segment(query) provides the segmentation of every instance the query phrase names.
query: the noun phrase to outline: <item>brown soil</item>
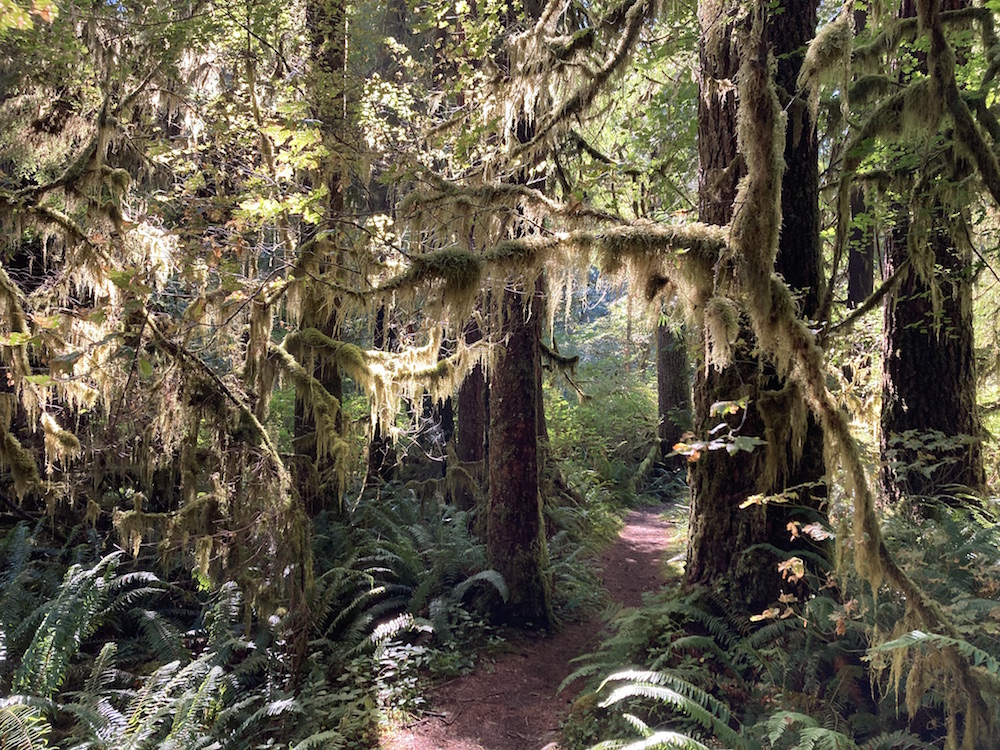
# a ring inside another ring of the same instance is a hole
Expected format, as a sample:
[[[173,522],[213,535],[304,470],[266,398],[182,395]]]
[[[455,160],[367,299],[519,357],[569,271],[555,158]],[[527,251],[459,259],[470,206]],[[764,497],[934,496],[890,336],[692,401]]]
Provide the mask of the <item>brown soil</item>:
[[[434,713],[407,726],[395,729],[382,742],[383,750],[551,750],[556,747],[559,725],[577,692],[570,689],[557,694],[560,683],[579,665],[570,664],[574,657],[596,650],[605,622],[597,615],[585,621],[569,624],[554,635],[529,635],[511,643],[513,650],[479,666],[472,674],[454,679],[434,689],[430,696]],[[601,556],[602,580],[610,598],[625,607],[639,607],[643,593],[656,590],[662,582],[663,557],[670,538],[670,524],[659,516],[662,509],[648,508],[630,512],[617,541]]]

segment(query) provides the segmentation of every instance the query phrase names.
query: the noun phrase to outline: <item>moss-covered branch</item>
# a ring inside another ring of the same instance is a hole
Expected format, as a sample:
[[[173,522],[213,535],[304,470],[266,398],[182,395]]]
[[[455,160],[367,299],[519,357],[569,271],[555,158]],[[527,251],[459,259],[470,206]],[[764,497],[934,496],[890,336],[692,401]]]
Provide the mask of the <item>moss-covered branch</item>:
[[[942,99],[954,122],[956,142],[968,151],[977,167],[980,177],[996,203],[1000,206],[1000,162],[976,125],[968,106],[961,95],[955,75],[955,55],[944,33],[942,15],[937,4],[919,0],[917,4],[920,21],[930,37],[930,49],[928,55],[928,65],[931,77],[937,89],[936,94]]]
[[[576,90],[565,99],[557,109],[539,122],[531,139],[512,150],[511,159],[517,159],[533,150],[546,139],[553,130],[584,110],[603,89],[605,85],[615,74],[619,72],[630,57],[634,49],[645,20],[653,8],[653,3],[648,0],[628,0],[622,5],[623,13],[622,32],[616,45],[603,64],[589,79],[584,86]]]
[[[184,347],[166,337],[148,314],[147,324],[158,347],[173,357],[182,365],[194,370],[222,396],[236,407],[245,423],[250,426],[271,460],[284,488],[290,487],[290,480],[287,469],[268,432],[247,404],[229,388],[209,366],[196,355]]]
[[[903,18],[885,20],[881,31],[872,38],[867,44],[855,46],[852,53],[852,64],[866,70],[871,69],[879,69],[881,61],[885,56],[893,54],[901,42],[915,40],[920,28],[919,17],[908,16]],[[961,26],[972,21],[980,24],[987,51],[991,48],[990,40],[995,40],[992,11],[985,7],[968,7],[940,12],[941,25]]]
[[[821,334],[824,340],[832,336],[839,335],[848,331],[853,327],[854,323],[876,307],[881,305],[885,297],[896,289],[905,274],[909,272],[910,265],[908,261],[904,261],[892,274],[889,278],[884,281],[866,300],[846,317],[835,325],[829,327]]]
[[[433,187],[429,190],[413,191],[400,203],[399,212],[411,216],[418,215],[439,206],[449,207],[459,204],[495,211],[498,207],[507,206],[514,208],[521,205],[538,209],[548,216],[566,218],[584,218],[620,224],[625,222],[621,217],[579,202],[563,203],[553,199],[542,192],[522,184],[494,182],[478,184],[461,184],[448,180],[427,171],[423,175]]]

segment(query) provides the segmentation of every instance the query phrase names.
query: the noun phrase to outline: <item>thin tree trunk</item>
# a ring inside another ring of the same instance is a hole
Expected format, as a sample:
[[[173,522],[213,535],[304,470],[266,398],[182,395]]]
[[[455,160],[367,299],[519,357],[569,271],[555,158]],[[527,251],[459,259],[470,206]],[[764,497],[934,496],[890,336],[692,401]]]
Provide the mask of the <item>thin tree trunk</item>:
[[[453,482],[453,496],[458,508],[469,510],[476,506],[476,487],[481,484],[484,472],[487,392],[485,374],[481,365],[477,364],[460,386],[457,398],[456,442],[455,449],[461,472],[459,481]],[[482,339],[482,333],[475,321],[470,321],[465,328],[464,335],[466,344],[474,344]]]
[[[656,340],[658,413],[659,417],[658,432],[662,456],[672,452],[673,446],[680,442],[682,435],[691,429],[693,420],[690,371],[687,343],[682,333],[665,323],[657,325]],[[674,466],[683,465],[683,457],[670,461]]]
[[[874,291],[875,236],[871,220],[868,215],[863,191],[858,188],[852,188],[850,205],[852,222],[849,240],[848,255],[848,294],[847,303],[849,308],[855,308],[862,304]]]

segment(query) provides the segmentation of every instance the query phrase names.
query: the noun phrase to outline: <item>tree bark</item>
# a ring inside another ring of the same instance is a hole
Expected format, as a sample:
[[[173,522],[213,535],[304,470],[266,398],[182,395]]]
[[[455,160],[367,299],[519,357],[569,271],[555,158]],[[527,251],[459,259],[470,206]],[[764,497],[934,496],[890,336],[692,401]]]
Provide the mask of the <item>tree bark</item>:
[[[342,0],[310,0],[306,6],[306,27],[310,43],[311,69],[309,77],[310,105],[329,153],[321,165],[317,178],[325,184],[328,192],[324,220],[324,227],[335,227],[344,209],[343,169],[347,95],[346,80],[347,31],[345,10]],[[340,453],[347,445],[341,445],[333,455],[320,456],[315,432],[317,427],[308,404],[309,394],[297,392],[294,423],[296,460],[295,475],[297,488],[308,512],[313,515],[324,509],[340,512],[344,459]],[[315,279],[338,265],[342,251],[337,246],[335,234],[314,242],[300,259],[302,292],[298,318],[300,329],[316,328],[333,340],[339,336],[339,300],[328,300],[328,294]],[[342,378],[336,363],[309,351],[295,351],[294,355],[332,397],[341,402],[343,397]],[[338,434],[343,434],[343,417],[338,413],[335,428]]]
[[[523,291],[506,289],[501,302],[503,349],[492,372],[489,394],[489,475],[490,491],[487,512],[487,552],[490,565],[503,575],[509,591],[508,601],[497,612],[499,619],[518,626],[550,628],[554,623],[539,479],[537,440],[537,372],[540,367],[540,318]]]
[[[952,153],[945,153],[935,160],[924,163],[916,177],[909,208],[900,207],[886,250],[886,274],[893,274],[909,258],[930,269],[939,290],[939,305],[933,304],[934,286],[916,270],[916,262],[904,270],[901,282],[886,299],[884,310],[882,394],[879,485],[883,499],[894,504],[908,497],[926,508],[930,497],[943,497],[953,504],[955,488],[979,493],[985,484],[976,383],[972,296],[973,267],[971,246],[954,238],[966,235],[960,198],[949,206],[934,188],[943,181],[960,186],[968,176],[968,168]],[[916,16],[913,2],[903,2],[901,17]],[[944,6],[952,10],[968,6],[967,0],[948,0]]]
[[[906,497],[923,498],[949,493],[951,484],[978,491],[985,483],[976,391],[975,356],[971,297],[972,267],[971,248],[953,242],[945,208],[931,197],[931,226],[925,237],[909,237],[913,230],[909,217],[903,214],[893,232],[886,253],[887,273],[892,273],[909,257],[908,243],[926,242],[939,270],[936,280],[941,292],[941,310],[934,312],[930,286],[911,268],[886,302],[884,320],[881,431],[880,443],[882,455],[880,482],[883,497],[892,504]]]
[[[712,412],[713,403],[746,399],[746,409],[725,419],[739,435],[766,438],[768,446],[730,456],[723,450],[707,451],[691,465],[690,531],[685,578],[688,583],[708,585],[720,590],[737,607],[748,613],[759,612],[777,599],[781,585],[776,558],[756,545],[767,544],[791,554],[805,542],[793,542],[785,525],[791,520],[814,519],[826,496],[816,483],[824,473],[822,432],[811,418],[803,435],[794,434],[792,409],[805,409],[800,393],[756,358],[750,326],[743,325],[730,365],[720,368],[702,365],[697,368],[694,390],[695,434],[703,438],[724,419]],[[722,225],[731,220],[736,184],[744,169],[736,148],[736,93],[723,82],[732,81],[739,67],[731,41],[732,6],[723,0],[704,0],[699,4],[701,73],[699,105],[699,220]],[[785,149],[786,169],[782,184],[783,222],[776,269],[799,295],[804,316],[815,314],[821,296],[819,238],[817,140],[805,106],[791,103]],[[817,0],[791,0],[768,24],[771,48],[778,60],[777,84],[792,93],[804,50],[815,29]],[[750,495],[776,492],[803,485],[796,505],[740,506]]]
[[[508,601],[497,612],[498,618],[514,625],[551,629],[556,623],[552,603],[540,473],[539,426],[544,424],[541,409],[540,377],[541,363],[541,320],[542,300],[537,278],[528,278],[506,288],[499,303],[502,349],[491,372],[489,391],[488,467],[489,493],[487,512],[487,554],[490,564],[504,576],[509,592]],[[512,127],[519,143],[529,143],[535,135],[534,119],[522,110],[505,127]],[[516,23],[518,14],[515,3],[507,3],[504,26],[511,29]],[[537,17],[541,5],[533,1],[522,4],[522,12],[530,18]],[[530,170],[523,167],[512,178],[519,184],[529,184]],[[511,230],[515,236],[523,234],[525,228],[518,221]],[[536,181],[531,186],[544,188]]]
[[[487,397],[485,373],[481,365],[477,364],[460,386],[457,398],[456,443],[455,448],[462,480],[453,483],[453,496],[455,504],[460,508],[467,510],[474,508],[476,503],[476,485],[481,484],[484,471],[486,419],[486,401]],[[465,328],[464,335],[466,344],[474,344],[482,339],[482,333],[475,321],[470,321]]]
[[[848,307],[854,309],[863,303],[874,291],[874,283],[875,237],[871,219],[868,215],[863,191],[858,188],[852,188],[850,205],[852,222],[849,240],[848,255]]]

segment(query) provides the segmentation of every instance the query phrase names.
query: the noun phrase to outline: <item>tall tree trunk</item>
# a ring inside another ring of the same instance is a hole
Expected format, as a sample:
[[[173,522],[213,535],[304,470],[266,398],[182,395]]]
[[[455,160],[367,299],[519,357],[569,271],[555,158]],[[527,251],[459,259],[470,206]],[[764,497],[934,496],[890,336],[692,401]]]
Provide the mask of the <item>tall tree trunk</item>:
[[[755,359],[751,330],[743,325],[730,365],[721,368],[699,365],[694,385],[695,433],[703,437],[723,419],[711,409],[716,402],[746,400],[745,410],[725,419],[740,435],[766,438],[768,447],[729,456],[725,451],[708,451],[692,464],[690,476],[692,495],[686,581],[720,588],[733,604],[749,612],[759,611],[777,599],[781,583],[776,559],[751,548],[764,543],[790,552],[795,549],[785,525],[802,510],[812,519],[824,497],[815,484],[823,474],[822,434],[814,421],[808,421],[804,435],[794,429],[796,411],[806,408],[799,392]],[[710,224],[728,224],[742,167],[736,148],[736,93],[723,83],[733,79],[739,66],[730,41],[733,6],[723,0],[704,0],[699,4],[701,75],[699,105],[699,219]],[[776,269],[799,294],[805,315],[815,314],[820,296],[817,149],[814,124],[809,122],[806,108],[792,103],[785,152],[787,168],[782,185],[783,223]],[[786,93],[793,91],[803,52],[815,29],[817,0],[791,0],[769,24],[771,48],[780,62],[776,80]],[[738,507],[751,495],[799,486],[804,487],[795,511],[779,505]]]
[[[738,158],[736,132],[736,91],[722,84],[735,78],[739,65],[732,39],[732,9],[729,0],[702,0],[698,5],[700,74],[698,108],[698,139],[699,173],[698,209],[699,221],[722,226],[730,222],[737,183],[744,170]],[[739,517],[738,505],[757,490],[757,478],[762,470],[762,453],[738,453],[729,458],[723,451],[706,452],[691,465],[690,476],[691,494],[690,527],[685,574],[687,583],[719,586],[731,589],[730,572],[735,568],[737,554],[752,542],[739,528],[747,516]],[[756,380],[757,364],[741,346],[729,367],[716,368],[703,361],[697,368],[693,396],[695,433],[699,436],[707,435],[718,420],[710,408],[718,401],[730,401],[755,395],[746,391],[747,386]],[[763,428],[751,404],[741,428],[745,434],[762,434]]]
[[[309,0],[306,5],[306,27],[310,43],[311,69],[308,81],[311,108],[329,153],[321,165],[318,177],[327,188],[328,195],[325,208],[324,228],[336,227],[344,208],[344,135],[346,131],[346,64],[347,46],[345,9],[342,0]],[[325,509],[340,510],[346,445],[341,439],[318,440],[308,392],[297,392],[294,422],[297,488],[308,511],[313,514]],[[339,300],[330,298],[329,293],[315,278],[336,268],[342,254],[335,233],[312,242],[299,261],[299,282],[302,286],[297,320],[301,329],[315,328],[335,340],[339,332]],[[343,396],[342,378],[336,363],[301,347],[293,353],[308,371],[339,404]],[[343,417],[338,413],[334,428],[339,439],[343,432]],[[328,454],[320,453],[320,447],[324,442],[335,446]]]
[[[499,301],[502,349],[491,372],[489,391],[488,465],[489,493],[487,512],[487,554],[490,564],[503,574],[509,590],[508,601],[498,613],[501,619],[515,625],[551,628],[556,624],[552,603],[540,476],[539,425],[544,424],[540,411],[541,325],[542,300],[537,277],[520,280],[520,285],[508,286]],[[535,123],[529,112],[520,111],[510,124],[520,144],[530,143],[535,134]],[[506,4],[505,28],[514,28],[519,14],[515,2]],[[541,10],[540,3],[531,0],[522,4],[522,12],[529,18],[536,18]],[[519,184],[529,184],[530,168],[519,169],[512,179]],[[515,235],[523,234],[524,226],[517,222],[512,230]],[[536,180],[532,187],[544,189]]]
[[[506,289],[501,302],[503,348],[492,371],[489,393],[489,479],[490,489],[487,513],[487,551],[490,565],[503,575],[509,590],[509,599],[499,613],[501,619],[515,625],[548,628],[554,625],[541,495],[539,486],[537,397],[541,326],[538,310],[529,303],[530,296],[519,290]]]
[[[894,273],[908,258],[913,261],[895,290],[887,297],[884,309],[880,488],[883,498],[892,504],[909,497],[922,504],[931,496],[954,496],[953,485],[980,492],[985,482],[977,399],[972,301],[973,264],[971,247],[955,238],[966,235],[960,198],[947,203],[938,191],[941,181],[960,186],[968,177],[968,168],[951,153],[945,153],[932,162],[925,163],[916,177],[908,209],[901,207],[886,250],[886,273]],[[917,16],[914,2],[903,0],[900,16]],[[966,0],[945,0],[944,7],[952,10],[970,5]],[[935,295],[934,285],[916,267],[931,269],[939,294]]]
[[[851,190],[850,206],[852,221],[848,251],[848,290],[847,305],[853,309],[862,304],[874,291],[875,235],[871,219],[868,214],[863,191],[856,187]]]

